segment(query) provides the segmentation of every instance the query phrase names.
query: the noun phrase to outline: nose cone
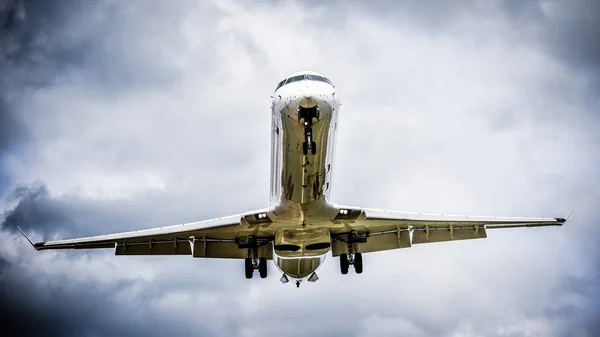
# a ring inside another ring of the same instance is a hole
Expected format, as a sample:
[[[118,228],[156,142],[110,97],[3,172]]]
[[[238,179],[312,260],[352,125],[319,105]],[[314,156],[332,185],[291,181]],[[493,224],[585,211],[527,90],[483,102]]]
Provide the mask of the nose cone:
[[[305,108],[313,108],[318,106],[317,102],[313,97],[309,96],[308,97],[304,97],[304,98],[300,103],[300,107]]]

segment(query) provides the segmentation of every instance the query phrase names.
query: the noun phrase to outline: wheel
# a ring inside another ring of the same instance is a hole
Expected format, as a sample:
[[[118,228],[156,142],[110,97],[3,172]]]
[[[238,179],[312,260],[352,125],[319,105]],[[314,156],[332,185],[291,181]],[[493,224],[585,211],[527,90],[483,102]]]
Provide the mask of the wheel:
[[[355,253],[354,258],[354,265],[355,271],[357,274],[361,274],[363,271],[363,263],[362,254],[360,253]]]
[[[254,269],[253,262],[251,258],[246,258],[245,261],[245,275],[247,279],[251,279],[253,277]]]
[[[259,260],[259,271],[260,277],[264,279],[265,278],[267,277],[267,260],[265,257],[261,257]]]
[[[307,142],[303,142],[303,154],[306,155],[308,154],[308,146]]]
[[[311,152],[314,156],[315,155],[317,150],[316,145],[316,143],[314,142],[312,142],[311,148]]]
[[[349,265],[348,257],[347,254],[343,253],[340,256],[340,267],[341,273],[345,275],[346,274],[348,273]]]

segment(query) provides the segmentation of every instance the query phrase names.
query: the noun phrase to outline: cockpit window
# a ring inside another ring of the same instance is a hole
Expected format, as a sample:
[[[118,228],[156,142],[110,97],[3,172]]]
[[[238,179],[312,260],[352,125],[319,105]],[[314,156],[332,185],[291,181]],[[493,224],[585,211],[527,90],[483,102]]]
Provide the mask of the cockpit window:
[[[306,75],[307,79],[310,80],[325,82],[331,84],[331,82],[326,78],[321,76],[315,75]]]
[[[297,76],[291,77],[287,80],[285,84],[293,83],[294,82],[301,81],[306,79],[306,75],[299,75]]]
[[[282,86],[284,85],[287,79],[285,79],[281,81],[277,86],[275,90],[276,91]]]
[[[277,86],[275,90],[276,91],[281,87],[287,84],[304,80],[310,80],[324,82],[333,85],[331,81],[328,79],[324,77],[318,75],[304,74],[305,75],[300,75],[291,77],[280,82]]]

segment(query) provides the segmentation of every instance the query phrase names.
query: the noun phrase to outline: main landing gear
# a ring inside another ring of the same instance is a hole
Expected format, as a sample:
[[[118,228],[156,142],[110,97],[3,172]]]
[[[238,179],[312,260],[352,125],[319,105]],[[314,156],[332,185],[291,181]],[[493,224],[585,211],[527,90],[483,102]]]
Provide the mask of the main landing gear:
[[[264,256],[260,258],[245,258],[245,275],[247,279],[251,279],[253,276],[255,270],[258,270],[261,278],[267,278],[267,260]]]
[[[313,117],[319,120],[319,116],[320,114],[317,106],[310,108],[299,108],[298,113],[298,121],[304,119],[304,130],[305,140],[303,143],[303,154],[307,156],[309,152],[314,155],[316,154],[316,144],[313,140],[312,136]]]
[[[340,269],[342,274],[347,274],[349,270],[349,265],[353,265],[356,273],[360,275],[363,271],[363,265],[362,254],[358,253],[350,254],[342,253],[340,256]]]
[[[258,270],[260,277],[264,279],[267,277],[267,258],[263,257],[259,257],[259,247],[269,242],[268,241],[251,235],[245,238],[240,238],[236,239],[236,243],[240,249],[248,249],[248,256],[245,260],[245,275],[247,279],[251,279],[253,276],[255,270]]]
[[[363,263],[362,254],[358,252],[354,252],[354,243],[366,242],[367,237],[364,233],[360,234],[355,231],[353,231],[343,236],[340,236],[339,239],[346,242],[348,249],[348,253],[344,253],[340,254],[340,270],[343,275],[347,274],[349,269],[349,265],[353,265],[356,273],[360,275],[363,271]]]

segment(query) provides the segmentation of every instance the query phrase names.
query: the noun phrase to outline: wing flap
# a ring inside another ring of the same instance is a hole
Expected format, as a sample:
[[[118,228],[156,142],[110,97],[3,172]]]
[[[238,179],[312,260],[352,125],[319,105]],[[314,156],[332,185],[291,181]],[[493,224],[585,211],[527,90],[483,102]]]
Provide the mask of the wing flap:
[[[412,244],[418,244],[436,242],[463,240],[485,238],[487,237],[485,228],[455,229],[434,227],[429,229],[417,229],[413,230]]]
[[[232,241],[213,241],[201,239],[194,239],[192,244],[193,248],[192,255],[195,258],[218,258],[241,259],[249,257],[249,249],[240,249],[236,242]],[[258,248],[258,256],[267,258],[268,259],[272,259],[272,243],[261,244]]]
[[[128,255],[191,255],[192,252],[189,240],[183,239],[174,239],[172,240],[152,241],[131,243],[127,242],[119,243],[116,244],[115,255],[119,256]]]
[[[174,240],[149,243],[151,242],[129,243],[126,244],[120,243],[116,245],[115,254],[120,256],[135,255],[189,255],[195,258],[219,258],[242,259],[249,257],[248,253],[248,249],[241,249],[234,240],[220,240],[206,239],[202,238],[198,239],[193,238],[189,240],[178,240],[176,244]],[[272,260],[272,245],[270,242],[259,246],[259,256]]]

